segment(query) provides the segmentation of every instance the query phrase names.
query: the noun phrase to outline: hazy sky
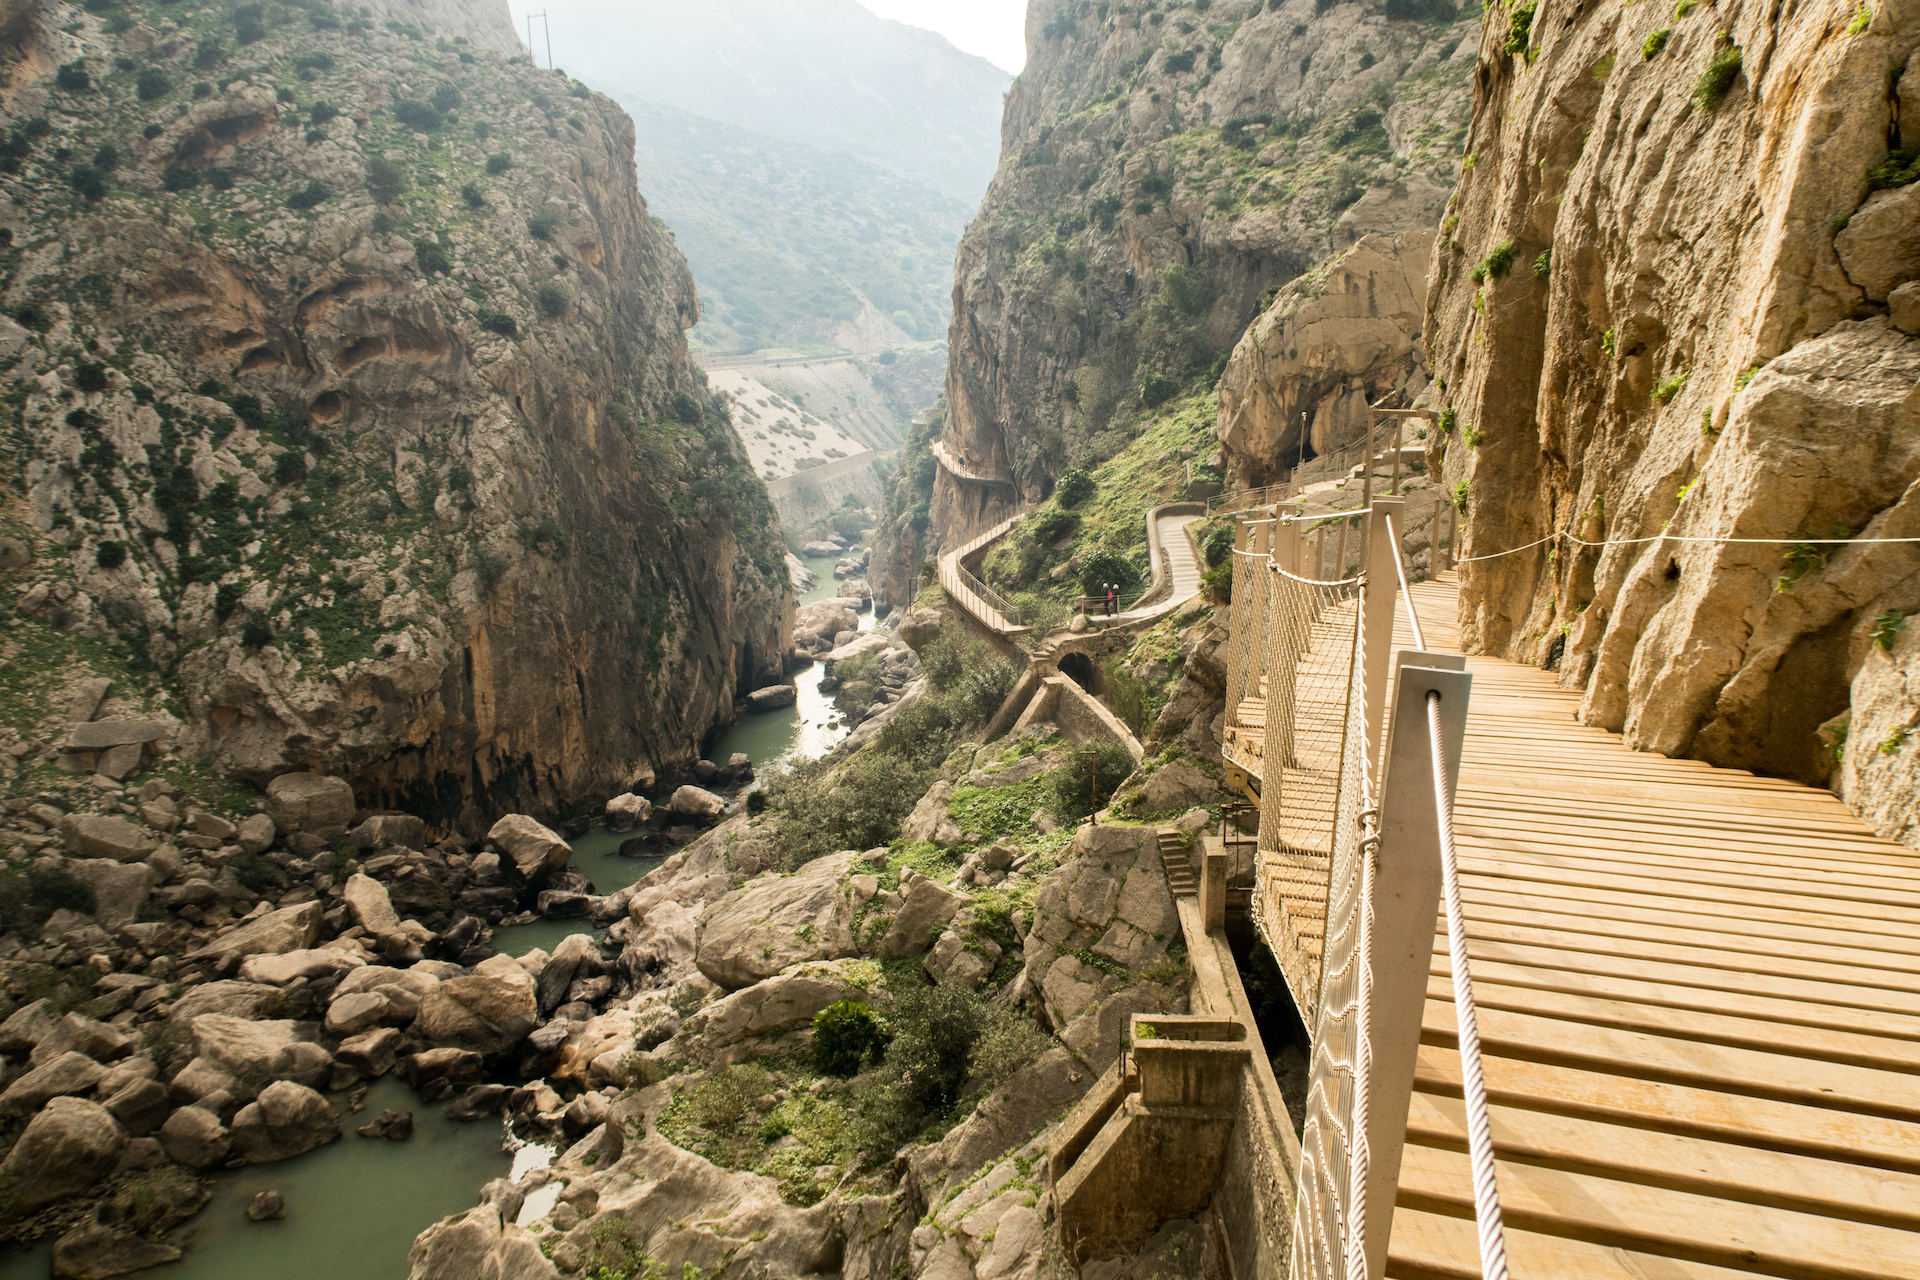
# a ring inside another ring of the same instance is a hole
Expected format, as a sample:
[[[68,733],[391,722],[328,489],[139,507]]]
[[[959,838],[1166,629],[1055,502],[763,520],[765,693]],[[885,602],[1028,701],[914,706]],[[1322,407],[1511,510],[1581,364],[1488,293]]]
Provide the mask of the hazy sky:
[[[859,0],[867,9],[882,17],[940,33],[959,49],[980,56],[1011,73],[1019,73],[1025,60],[1024,29],[1027,0]],[[525,32],[525,15],[530,11],[536,14],[549,7],[540,0],[509,0],[517,28]],[[537,18],[534,37],[537,43],[543,40]]]
[[[1019,73],[1025,60],[1024,28],[1027,0],[860,0],[864,7],[882,17],[939,32],[958,48],[985,58],[1010,73]]]

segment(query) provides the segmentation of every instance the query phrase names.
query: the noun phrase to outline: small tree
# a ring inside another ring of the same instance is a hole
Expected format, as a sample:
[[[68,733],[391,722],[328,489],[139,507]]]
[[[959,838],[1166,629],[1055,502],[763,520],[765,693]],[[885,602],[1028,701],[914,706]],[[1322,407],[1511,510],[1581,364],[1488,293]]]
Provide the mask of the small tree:
[[[136,80],[136,95],[142,101],[153,101],[165,96],[173,87],[167,76],[157,68],[150,67],[141,71]]]
[[[376,157],[367,164],[367,183],[370,193],[382,204],[393,204],[401,194],[412,186],[412,176],[407,167],[400,162],[383,157]]]
[[[555,319],[565,316],[569,311],[571,299],[565,288],[556,283],[550,281],[541,285],[537,293],[537,303],[542,314],[548,318]]]

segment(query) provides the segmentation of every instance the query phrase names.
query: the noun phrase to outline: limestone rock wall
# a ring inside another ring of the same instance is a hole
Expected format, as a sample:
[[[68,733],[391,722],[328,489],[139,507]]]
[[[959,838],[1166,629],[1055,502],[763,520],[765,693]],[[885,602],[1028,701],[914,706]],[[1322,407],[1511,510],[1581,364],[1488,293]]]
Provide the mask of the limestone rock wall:
[[[1920,12],[1910,0],[1865,7],[1832,2],[1784,10],[1740,2],[1691,6],[1683,16],[1626,5],[1500,13],[1481,39],[1467,171],[1443,228],[1430,281],[1427,328],[1440,405],[1452,411],[1455,430],[1430,437],[1430,463],[1467,494],[1466,555],[1463,577],[1463,637],[1478,650],[1557,665],[1567,685],[1586,689],[1585,719],[1623,732],[1630,745],[1819,782],[1835,767],[1833,719],[1863,700],[1884,720],[1893,663],[1873,650],[1878,620],[1920,607],[1920,558],[1910,546],[1824,546],[1813,539],[1911,536],[1920,468],[1920,324],[1897,290],[1920,273],[1920,221],[1909,214],[1920,188],[1898,182],[1915,146]],[[1912,834],[1880,801],[1890,774],[1911,780],[1910,753],[1847,739],[1844,785],[1891,833]]]
[[[1226,455],[1229,483],[1237,488],[1277,483],[1296,463],[1365,439],[1371,404],[1408,402],[1426,389],[1429,377],[1420,340],[1424,318],[1424,285],[1435,232],[1417,229],[1398,235],[1369,235],[1284,288],[1241,340],[1221,379],[1219,433]]]
[[[27,141],[5,186],[4,356],[14,518],[38,554],[20,583],[56,582],[36,620],[132,645],[169,676],[190,725],[181,745],[257,780],[307,765],[354,778],[364,804],[408,806],[481,824],[502,807],[545,813],[625,785],[641,768],[691,760],[743,692],[777,677],[790,640],[791,596],[770,504],[684,346],[699,305],[685,262],[637,192],[631,123],[611,102],[519,60],[505,6],[387,0],[366,17],[323,24],[301,11],[272,12],[260,37],[245,42],[227,10],[146,10],[123,32],[98,15],[78,15],[39,61],[18,62],[3,121]],[[56,63],[87,70],[84,88],[53,79]]]
[[[1054,477],[1088,448],[1117,405],[1135,402],[1153,378],[1187,379],[1234,344],[1269,292],[1366,234],[1416,231],[1435,224],[1457,171],[1456,133],[1465,123],[1478,17],[1392,20],[1370,6],[1236,0],[1135,11],[1041,0],[1028,8],[1029,62],[1007,100],[1001,169],[959,251],[947,387],[949,449],[1015,481],[992,489],[936,471],[930,502],[931,547],[952,545],[1050,491]]]

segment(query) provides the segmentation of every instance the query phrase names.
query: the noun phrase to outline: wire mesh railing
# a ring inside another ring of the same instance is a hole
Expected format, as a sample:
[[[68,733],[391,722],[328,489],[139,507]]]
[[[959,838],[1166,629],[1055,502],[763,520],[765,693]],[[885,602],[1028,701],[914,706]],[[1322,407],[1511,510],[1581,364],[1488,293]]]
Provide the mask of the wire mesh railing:
[[[956,561],[953,566],[954,572],[962,587],[974,594],[979,600],[998,613],[1007,622],[1016,626],[1024,625],[1025,615],[1018,606],[987,585],[962,564]]]
[[[1360,575],[1327,579],[1310,576],[1327,562],[1321,548],[1303,542],[1297,517],[1242,522],[1234,557],[1225,754],[1258,785],[1257,873],[1252,905],[1255,927],[1271,949],[1311,1033],[1310,1072],[1291,1240],[1291,1276],[1298,1280],[1377,1280],[1384,1265],[1430,966],[1429,951],[1404,939],[1427,936],[1444,896],[1465,1087],[1474,1198],[1485,1280],[1506,1280],[1504,1248],[1452,833],[1451,797],[1470,681],[1457,655],[1427,655],[1396,526],[1401,504],[1382,502],[1371,513]],[[1403,601],[1415,650],[1404,653],[1398,677],[1388,678],[1397,601]],[[1441,687],[1459,700],[1441,716]],[[1397,1011],[1382,1025],[1376,1008]]]

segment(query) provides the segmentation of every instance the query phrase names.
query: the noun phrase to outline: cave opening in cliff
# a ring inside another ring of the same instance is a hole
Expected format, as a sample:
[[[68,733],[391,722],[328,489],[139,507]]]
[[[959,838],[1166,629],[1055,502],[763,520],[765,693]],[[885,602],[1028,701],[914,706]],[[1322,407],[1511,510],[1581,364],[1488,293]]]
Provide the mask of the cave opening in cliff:
[[[1099,696],[1101,679],[1098,669],[1087,655],[1071,651],[1060,658],[1058,664],[1060,671],[1089,693]]]

